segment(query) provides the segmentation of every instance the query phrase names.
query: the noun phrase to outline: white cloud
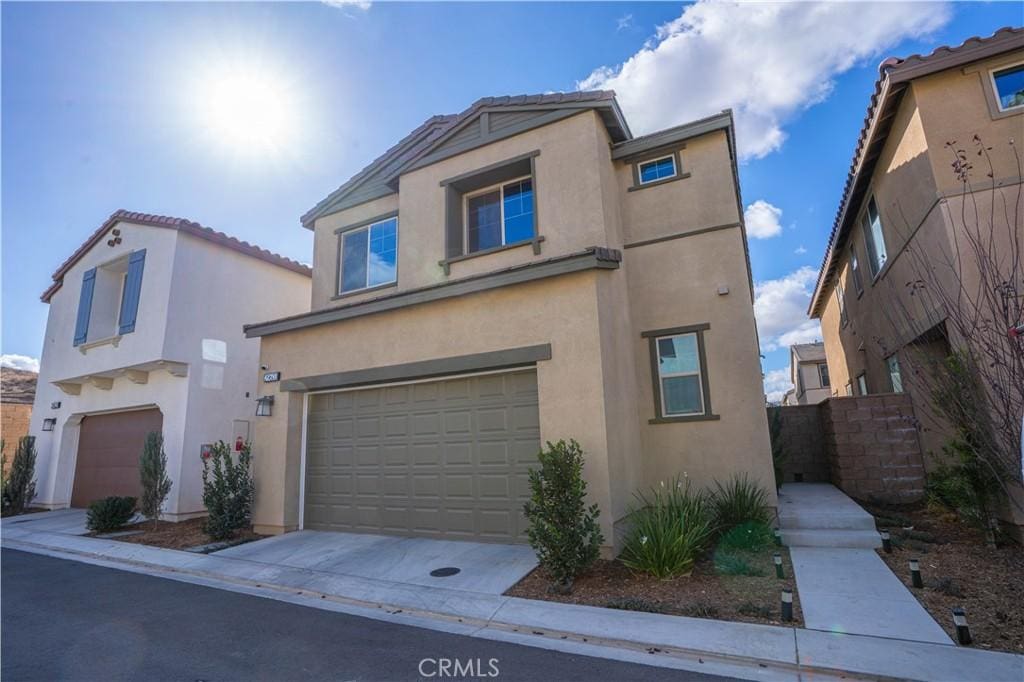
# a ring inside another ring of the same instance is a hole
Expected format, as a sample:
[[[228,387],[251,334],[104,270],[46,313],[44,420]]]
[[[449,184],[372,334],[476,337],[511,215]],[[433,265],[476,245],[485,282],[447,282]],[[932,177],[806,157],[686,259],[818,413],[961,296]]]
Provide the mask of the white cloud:
[[[925,36],[949,22],[952,12],[948,4],[916,2],[730,3],[702,0],[685,8],[680,17],[659,27],[655,36],[622,65],[599,67],[577,85],[581,89],[614,89],[635,133],[648,133],[732,108],[736,116],[739,151],[742,158],[761,157],[779,148],[786,137],[783,127],[803,110],[827,98],[838,75],[867,60],[876,59],[905,38]]]
[[[767,401],[771,403],[780,403],[784,397],[786,392],[793,388],[791,380],[790,368],[781,368],[768,371],[764,377],[763,383]]]
[[[756,282],[754,308],[763,351],[772,351],[797,343],[806,343],[821,339],[820,323],[807,317],[807,310],[817,277],[817,271],[811,267],[805,266],[779,279]]]
[[[794,250],[794,254],[801,255],[806,254],[808,250],[802,245],[801,244],[798,248]]]
[[[759,198],[747,207],[744,213],[744,220],[749,238],[765,239],[777,236],[783,232],[780,220],[782,213],[781,209]]]
[[[620,17],[617,20],[617,31],[621,31],[633,27],[633,16],[631,13]]]
[[[372,5],[371,0],[322,0],[323,4],[333,7],[343,9],[356,9],[365,11],[370,9]]]
[[[37,373],[39,372],[39,360],[33,357],[15,354],[2,354],[0,357],[0,366],[23,370],[27,370]]]

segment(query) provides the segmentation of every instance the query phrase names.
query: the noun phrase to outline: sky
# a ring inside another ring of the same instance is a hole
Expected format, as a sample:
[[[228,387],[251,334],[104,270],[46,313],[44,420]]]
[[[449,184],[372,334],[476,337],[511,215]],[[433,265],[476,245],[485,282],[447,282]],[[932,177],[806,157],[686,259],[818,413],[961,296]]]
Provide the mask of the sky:
[[[300,226],[299,216],[432,114],[459,112],[481,96],[614,88],[634,134],[647,133],[732,108],[736,114],[742,196],[748,232],[766,390],[772,400],[788,388],[788,344],[820,339],[820,328],[805,315],[880,62],[887,56],[909,56],[1024,22],[1017,3],[514,3],[407,3],[342,1],[321,3],[3,3],[0,7],[0,209],[2,213],[2,364],[35,368],[42,345],[48,307],[38,300],[58,265],[117,208],[188,218],[303,262],[311,262],[312,234]]]

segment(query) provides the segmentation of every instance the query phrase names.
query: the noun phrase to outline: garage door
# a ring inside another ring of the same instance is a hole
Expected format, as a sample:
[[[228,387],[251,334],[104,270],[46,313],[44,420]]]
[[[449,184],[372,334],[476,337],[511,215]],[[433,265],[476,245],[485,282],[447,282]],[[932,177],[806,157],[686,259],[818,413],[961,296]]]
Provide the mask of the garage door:
[[[536,464],[540,444],[536,374],[533,370],[315,395],[310,397],[307,436],[304,527],[311,529],[381,533],[505,542],[526,542],[522,505],[529,497],[528,469]]]
[[[71,503],[73,507],[85,507],[94,500],[113,495],[128,495],[138,497],[140,493],[139,460],[147,433],[162,430],[162,415],[158,409],[143,410],[104,414],[84,417],[80,426],[79,441]]]

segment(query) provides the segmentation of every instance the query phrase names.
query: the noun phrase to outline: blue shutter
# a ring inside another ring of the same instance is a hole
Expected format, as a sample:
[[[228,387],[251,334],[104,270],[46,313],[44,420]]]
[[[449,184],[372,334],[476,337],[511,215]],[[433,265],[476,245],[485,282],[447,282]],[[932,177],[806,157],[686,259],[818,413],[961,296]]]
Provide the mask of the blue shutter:
[[[86,342],[87,338],[96,273],[96,269],[92,268],[84,273],[73,343],[76,346]]]
[[[122,295],[118,334],[124,334],[134,332],[136,322],[145,258],[145,250],[132,252],[130,257]]]

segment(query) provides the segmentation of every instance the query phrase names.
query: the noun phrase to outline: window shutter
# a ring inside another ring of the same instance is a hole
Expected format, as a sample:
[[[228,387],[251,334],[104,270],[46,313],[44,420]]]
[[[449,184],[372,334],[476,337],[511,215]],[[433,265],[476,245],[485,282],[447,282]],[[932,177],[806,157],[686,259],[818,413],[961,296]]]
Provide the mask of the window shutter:
[[[140,250],[132,253],[129,259],[129,263],[124,285],[124,290],[122,295],[118,333],[126,334],[134,331],[136,322],[146,251]]]
[[[446,188],[446,258],[452,258],[463,255],[463,201],[462,194],[449,184]]]
[[[87,338],[96,273],[96,269],[92,268],[84,273],[77,316],[73,345],[77,346],[86,342]]]

